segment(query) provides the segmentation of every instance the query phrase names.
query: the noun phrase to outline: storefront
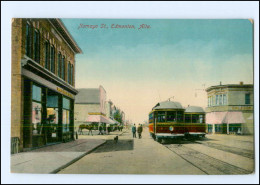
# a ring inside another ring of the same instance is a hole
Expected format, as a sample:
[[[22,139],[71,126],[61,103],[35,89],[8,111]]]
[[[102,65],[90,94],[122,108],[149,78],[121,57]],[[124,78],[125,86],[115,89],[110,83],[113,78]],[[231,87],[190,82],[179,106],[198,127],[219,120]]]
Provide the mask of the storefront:
[[[74,98],[77,92],[74,88],[70,86],[54,75],[51,75],[49,71],[45,71],[41,66],[37,66],[37,68],[35,68],[33,74],[30,70],[31,67],[35,65],[33,62],[28,61],[22,70],[23,76],[23,93],[24,103],[23,107],[24,111],[23,128],[23,143],[24,151],[39,147],[46,145],[53,144],[61,142],[66,142],[74,139]],[[48,78],[45,77],[49,74]]]

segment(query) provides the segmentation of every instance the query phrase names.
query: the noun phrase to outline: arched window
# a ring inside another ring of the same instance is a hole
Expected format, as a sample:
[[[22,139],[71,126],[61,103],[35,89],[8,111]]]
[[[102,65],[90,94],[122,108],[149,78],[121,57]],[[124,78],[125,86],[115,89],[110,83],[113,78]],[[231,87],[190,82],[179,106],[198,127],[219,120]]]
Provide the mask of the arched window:
[[[70,62],[68,62],[67,69],[67,81],[70,85],[70,65],[71,67]]]
[[[27,21],[26,26],[26,33],[25,48],[25,52],[28,57],[31,57],[31,49],[32,51],[31,47],[32,43],[31,44],[32,40],[32,35],[31,26]]]
[[[70,78],[71,76],[70,84],[73,85],[73,65],[71,63],[71,67]]]
[[[50,51],[50,71],[54,73],[55,73],[55,49],[53,45],[52,44]]]
[[[65,58],[63,55],[62,59],[62,63],[61,67],[62,65],[61,70],[61,76],[64,81],[65,79]]]
[[[58,54],[58,76],[61,77],[62,69],[62,56],[60,52]]]
[[[34,31],[34,60],[39,63],[40,63],[40,35],[38,30],[36,28]]]
[[[44,46],[45,60],[45,67],[46,69],[50,69],[50,63],[49,65],[50,57],[50,45],[48,41],[45,41]]]

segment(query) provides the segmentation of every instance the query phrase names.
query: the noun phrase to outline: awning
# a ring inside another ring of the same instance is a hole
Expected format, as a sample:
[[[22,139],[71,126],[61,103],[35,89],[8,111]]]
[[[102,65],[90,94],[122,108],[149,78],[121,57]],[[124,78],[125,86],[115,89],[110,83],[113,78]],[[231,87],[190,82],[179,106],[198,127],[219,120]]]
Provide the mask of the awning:
[[[222,124],[225,117],[227,113],[228,112],[210,112],[212,113],[207,113],[206,116],[206,123],[209,124]]]
[[[117,120],[109,119],[110,123],[113,124],[119,124],[119,122]]]
[[[109,119],[104,116],[100,115],[89,115],[86,121],[86,122],[90,122],[105,123],[110,123]]]
[[[209,124],[218,124],[229,123],[227,124],[236,123],[245,123],[245,120],[243,116],[242,112],[211,112],[206,114],[206,123]]]
[[[245,123],[245,120],[243,116],[242,112],[227,112],[227,113],[224,120],[223,119],[223,123],[229,123],[227,124],[234,123],[232,124],[239,123]]]

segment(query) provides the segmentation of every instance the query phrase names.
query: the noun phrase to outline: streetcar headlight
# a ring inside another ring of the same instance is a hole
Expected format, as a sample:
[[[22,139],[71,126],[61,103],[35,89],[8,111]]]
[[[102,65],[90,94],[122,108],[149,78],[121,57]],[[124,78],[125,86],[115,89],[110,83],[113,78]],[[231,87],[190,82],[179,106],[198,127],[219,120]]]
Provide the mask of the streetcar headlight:
[[[173,131],[174,129],[173,125],[172,127],[171,125],[169,128],[170,131]]]

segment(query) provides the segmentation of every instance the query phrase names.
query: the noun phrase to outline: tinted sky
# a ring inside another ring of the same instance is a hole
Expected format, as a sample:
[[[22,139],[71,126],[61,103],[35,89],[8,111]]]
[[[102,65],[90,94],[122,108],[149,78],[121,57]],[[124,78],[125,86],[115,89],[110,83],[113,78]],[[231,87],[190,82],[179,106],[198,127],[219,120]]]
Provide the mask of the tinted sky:
[[[207,87],[212,85],[225,84],[233,83],[238,84],[241,80],[245,83],[253,83],[253,60],[252,25],[249,20],[168,20],[114,19],[61,19],[84,53],[76,55],[76,88],[90,88],[102,85],[107,92],[108,99],[110,99],[126,113],[126,117],[137,123],[147,120],[149,112],[158,101],[163,101],[170,97],[174,96],[174,100],[180,102],[183,106],[192,105],[196,105],[206,107],[207,99],[203,84]],[[136,29],[111,28],[111,24],[128,25],[134,25]],[[80,24],[87,25],[98,25],[98,28],[93,29],[89,28],[79,28]],[[141,24],[146,24],[150,26],[150,29],[138,29]],[[101,24],[106,24],[106,28],[100,28]]]

